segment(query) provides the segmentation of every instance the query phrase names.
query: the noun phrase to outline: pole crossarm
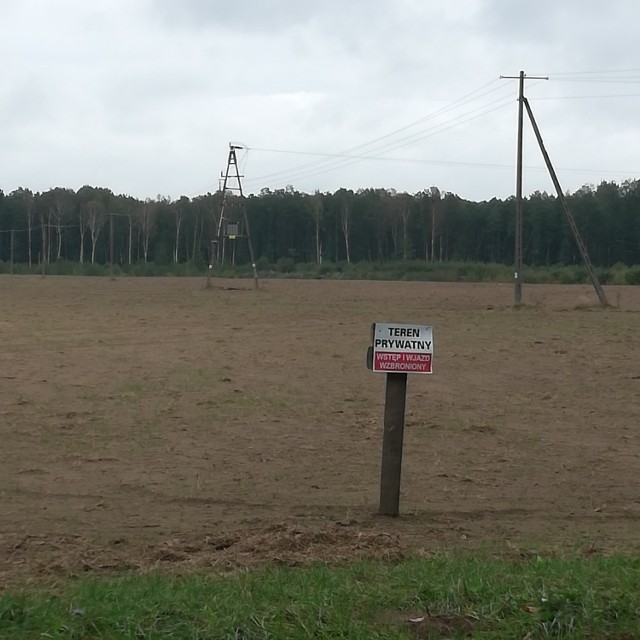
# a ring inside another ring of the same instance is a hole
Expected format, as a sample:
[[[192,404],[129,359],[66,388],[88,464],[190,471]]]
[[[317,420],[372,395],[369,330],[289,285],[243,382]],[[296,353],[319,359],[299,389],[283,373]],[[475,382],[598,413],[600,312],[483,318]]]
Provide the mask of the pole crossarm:
[[[524,79],[537,80],[549,80],[549,76],[530,76],[526,74],[522,71],[521,73]],[[520,79],[520,75],[517,76],[501,75],[500,74],[499,79]]]

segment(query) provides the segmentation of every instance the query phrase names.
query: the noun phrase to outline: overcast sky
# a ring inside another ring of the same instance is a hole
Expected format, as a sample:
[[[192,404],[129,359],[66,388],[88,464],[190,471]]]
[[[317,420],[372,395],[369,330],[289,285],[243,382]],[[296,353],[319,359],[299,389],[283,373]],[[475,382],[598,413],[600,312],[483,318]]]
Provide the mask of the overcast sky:
[[[549,75],[549,81],[527,80],[526,92],[564,189],[574,191],[584,184],[640,178],[640,50],[637,43],[640,6],[636,0],[540,0],[533,2],[507,0],[242,0],[0,0],[0,188],[7,193],[21,186],[39,192],[59,185],[76,189],[87,183],[142,198],[193,196],[217,190],[220,171],[226,167],[229,141],[247,147],[239,154],[246,192],[292,186],[306,192],[375,187],[414,193],[433,185],[472,200],[509,197],[515,191],[517,80],[499,79],[499,75]],[[525,192],[553,190],[529,126],[525,129]]]

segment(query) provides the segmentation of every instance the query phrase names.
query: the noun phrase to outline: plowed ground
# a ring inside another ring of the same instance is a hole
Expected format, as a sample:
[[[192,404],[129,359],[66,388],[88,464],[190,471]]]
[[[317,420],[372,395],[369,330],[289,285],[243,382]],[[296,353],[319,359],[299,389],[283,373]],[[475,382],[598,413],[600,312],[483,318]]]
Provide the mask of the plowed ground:
[[[494,548],[522,553],[541,548],[590,551],[636,548],[640,521],[640,287],[608,288],[614,308],[601,310],[591,288],[576,286],[524,286],[524,307],[512,308],[512,287],[496,284],[267,280],[257,292],[245,281],[218,281],[208,291],[200,279],[107,279],[3,276],[0,285],[0,581],[171,563],[177,566],[225,566],[273,560],[290,563],[459,548]],[[431,324],[434,328],[434,376],[409,376],[402,490],[402,518],[391,520],[377,516],[385,375],[366,371],[365,356],[373,320]]]

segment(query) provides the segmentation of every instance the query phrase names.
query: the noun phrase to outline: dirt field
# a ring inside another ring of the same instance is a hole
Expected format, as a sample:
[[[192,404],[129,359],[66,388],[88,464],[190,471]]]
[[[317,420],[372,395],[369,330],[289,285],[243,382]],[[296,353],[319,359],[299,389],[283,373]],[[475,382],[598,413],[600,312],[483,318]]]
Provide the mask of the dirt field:
[[[0,281],[0,581],[97,570],[172,564],[205,567],[273,559],[284,562],[462,548],[605,550],[637,548],[640,519],[640,287],[607,288],[614,309],[600,310],[589,286],[525,286],[523,308],[513,310],[511,285],[303,281],[268,281],[256,292],[244,281],[216,281],[217,289],[206,290],[201,279],[111,279],[1,276]],[[434,376],[409,376],[401,519],[376,517],[385,376],[365,370],[365,356],[372,321],[410,322],[434,325]]]

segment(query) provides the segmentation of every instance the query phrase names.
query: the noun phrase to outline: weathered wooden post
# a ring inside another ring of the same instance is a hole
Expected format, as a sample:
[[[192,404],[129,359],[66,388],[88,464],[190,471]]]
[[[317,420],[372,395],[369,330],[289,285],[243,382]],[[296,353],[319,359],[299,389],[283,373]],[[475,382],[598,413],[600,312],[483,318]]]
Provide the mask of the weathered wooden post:
[[[10,274],[13,274],[14,270],[14,244],[15,230],[11,229],[10,251]]]
[[[404,432],[407,377],[407,373],[387,373],[386,386],[382,450],[379,511],[380,515],[399,516],[399,507],[402,461]]]
[[[372,345],[367,352],[367,366],[375,372],[387,373],[386,386],[382,451],[379,514],[394,517],[399,516],[399,510],[407,380],[407,373],[432,374],[433,341],[432,327],[421,325],[374,323],[372,327]]]

